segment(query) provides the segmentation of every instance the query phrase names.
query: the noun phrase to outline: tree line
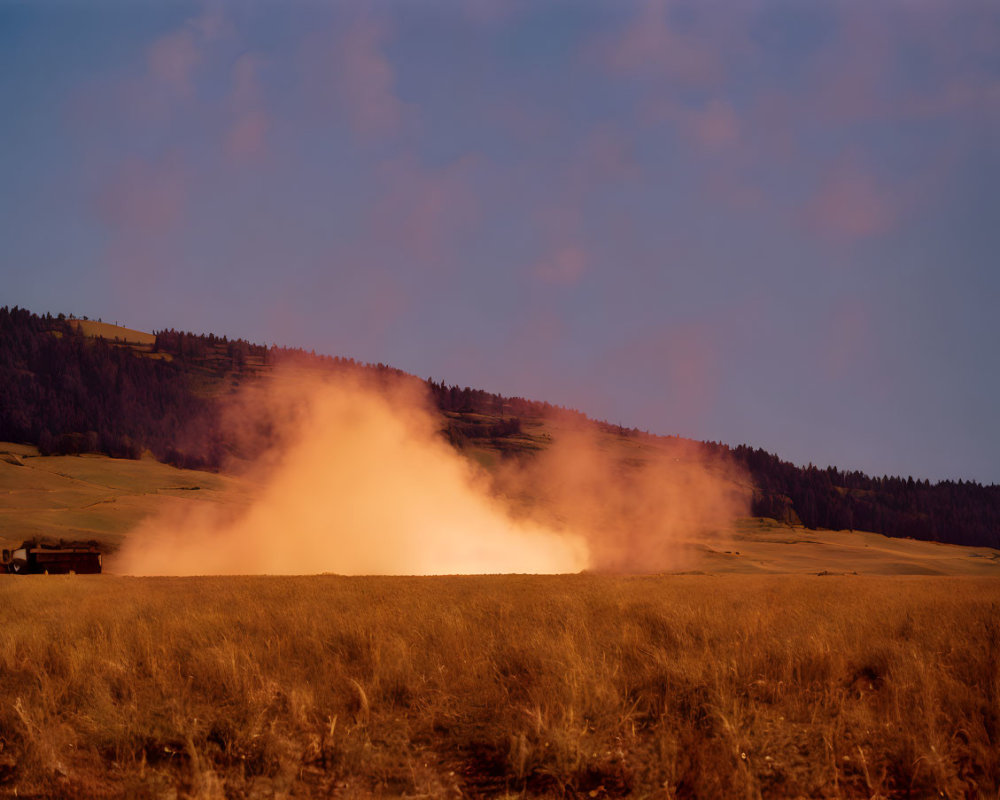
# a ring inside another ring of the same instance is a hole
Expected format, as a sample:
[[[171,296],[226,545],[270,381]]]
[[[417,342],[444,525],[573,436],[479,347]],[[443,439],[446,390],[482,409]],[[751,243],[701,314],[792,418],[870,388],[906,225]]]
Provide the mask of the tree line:
[[[214,427],[216,408],[211,399],[193,392],[183,368],[160,359],[139,358],[129,348],[85,337],[62,318],[37,316],[24,309],[1,307],[0,312],[0,440],[35,444],[43,455],[100,452],[114,457],[137,458],[147,449],[158,459],[182,466],[204,468],[218,465],[221,453],[213,453],[204,435]]]
[[[933,482],[906,477],[871,477],[861,471],[843,471],[837,468],[798,467],[766,451],[741,445],[731,451],[737,462],[747,467],[755,487],[752,514],[791,523],[800,522],[808,528],[854,529],[877,532],[892,536],[1000,548],[1000,486],[960,480]]]

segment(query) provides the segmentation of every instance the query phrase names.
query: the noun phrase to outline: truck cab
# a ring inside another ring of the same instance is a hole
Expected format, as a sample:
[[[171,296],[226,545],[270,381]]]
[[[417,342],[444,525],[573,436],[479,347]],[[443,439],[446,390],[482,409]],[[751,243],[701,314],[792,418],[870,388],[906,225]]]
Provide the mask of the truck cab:
[[[2,551],[2,569],[13,574],[96,574],[102,571],[103,559],[97,542],[77,542],[60,540],[56,542],[48,542],[32,540],[23,543],[19,548]]]
[[[27,564],[27,549],[23,547],[10,551],[12,550],[3,549],[3,564],[9,573],[19,573],[24,572]]]

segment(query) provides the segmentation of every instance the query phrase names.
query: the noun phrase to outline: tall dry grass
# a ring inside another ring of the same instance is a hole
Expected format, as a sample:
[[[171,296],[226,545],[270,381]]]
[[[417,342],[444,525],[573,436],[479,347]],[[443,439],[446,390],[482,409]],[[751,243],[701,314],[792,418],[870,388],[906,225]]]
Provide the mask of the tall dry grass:
[[[561,577],[128,579],[94,576],[0,578],[0,796],[78,797],[471,796],[845,797],[1000,797],[1000,581],[968,578],[710,577],[616,578],[586,575]]]

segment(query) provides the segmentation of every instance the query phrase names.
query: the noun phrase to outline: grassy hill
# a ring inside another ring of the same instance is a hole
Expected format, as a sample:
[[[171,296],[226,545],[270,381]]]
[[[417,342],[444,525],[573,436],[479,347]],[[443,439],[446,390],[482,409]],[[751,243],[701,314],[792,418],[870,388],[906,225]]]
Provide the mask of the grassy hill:
[[[138,460],[113,458],[92,454],[76,456],[41,456],[34,446],[0,443],[0,539],[7,548],[29,538],[40,537],[97,540],[110,552],[116,550],[129,530],[144,518],[161,513],[173,506],[190,503],[214,503],[237,504],[244,502],[250,487],[237,479],[214,473],[180,469],[146,457]]]
[[[252,458],[258,454],[224,430],[220,423],[221,407],[246,387],[266,380],[277,369],[360,376],[371,382],[418,381],[440,413],[442,431],[455,447],[495,474],[510,459],[528,461],[548,450],[558,427],[565,423],[586,426],[612,456],[623,462],[642,461],[661,448],[681,444],[702,452],[703,460],[732,461],[750,477],[738,489],[746,492],[753,515],[812,529],[863,529],[895,537],[1000,548],[1000,487],[960,481],[926,481],[793,465],[764,450],[664,437],[590,420],[579,412],[529,400],[418,379],[383,364],[367,364],[278,347],[266,347],[239,340],[167,330],[153,334],[87,320],[41,317],[21,309],[0,308],[0,440],[34,444],[45,455],[96,453],[138,459],[151,453],[158,461],[184,467],[215,471],[234,458]]]

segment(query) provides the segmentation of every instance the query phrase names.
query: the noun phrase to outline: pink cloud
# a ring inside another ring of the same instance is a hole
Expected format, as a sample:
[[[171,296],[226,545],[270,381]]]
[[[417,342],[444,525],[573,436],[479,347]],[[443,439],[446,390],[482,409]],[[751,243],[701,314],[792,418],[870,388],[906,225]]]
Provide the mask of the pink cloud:
[[[211,42],[221,38],[226,35],[232,33],[232,26],[223,12],[223,0],[211,0],[204,4],[204,10],[199,16],[189,19],[186,23],[188,27],[194,30],[203,42]]]
[[[363,15],[332,43],[332,77],[337,96],[355,134],[359,136],[385,135],[397,132],[402,124],[406,108],[395,92],[395,71],[382,48],[389,34],[386,24]]]
[[[266,149],[266,138],[271,122],[270,117],[264,108],[262,94],[258,76],[259,60],[251,54],[245,54],[238,59],[232,70],[232,87],[230,103],[234,119],[226,135],[224,150],[232,160],[243,161],[262,155]]]
[[[227,156],[234,160],[244,161],[260,155],[265,152],[267,133],[270,127],[270,118],[266,113],[260,110],[255,110],[240,115],[231,126],[227,134],[224,147]]]
[[[541,281],[549,284],[567,286],[576,284],[585,272],[587,265],[587,254],[581,247],[575,244],[567,244],[556,248],[537,263],[532,270],[532,274]]]
[[[577,284],[591,265],[591,258],[586,245],[585,204],[589,198],[598,197],[610,187],[636,178],[640,173],[633,155],[631,139],[617,125],[603,124],[588,132],[577,145],[559,179],[551,187],[551,192],[535,210],[533,217],[540,234],[541,256],[528,267],[528,274],[537,281],[556,286],[571,286]]]
[[[708,152],[718,152],[732,148],[741,143],[742,125],[739,116],[729,101],[716,96],[700,106],[691,106],[679,102],[669,95],[658,95],[649,99],[644,106],[643,115],[647,123],[666,123],[673,126],[701,151]]]
[[[726,101],[714,99],[703,108],[691,111],[686,120],[688,134],[698,145],[707,150],[719,150],[737,144],[740,138],[740,124],[738,116],[731,105]]]
[[[192,30],[185,28],[161,37],[152,44],[147,53],[147,57],[150,74],[156,79],[180,95],[190,94],[192,90],[192,75],[201,59],[201,53]]]
[[[644,0],[638,7],[633,19],[621,30],[609,36],[603,36],[594,45],[593,52],[606,67],[614,72],[643,76],[663,77],[688,85],[704,86],[718,83],[724,75],[723,63],[716,48],[689,32],[677,30],[670,22],[670,3],[666,0]]]
[[[887,233],[896,223],[897,213],[891,195],[878,185],[873,175],[864,169],[853,159],[843,159],[831,169],[805,210],[806,219],[819,232],[838,239],[851,241]]]
[[[205,59],[206,51],[213,42],[231,33],[230,25],[222,14],[221,5],[209,4],[200,16],[185,19],[180,27],[156,39],[146,50],[146,69],[120,81],[117,101],[128,108],[133,115],[147,122],[160,122],[176,112],[177,105],[192,98],[196,92],[195,77]]]

